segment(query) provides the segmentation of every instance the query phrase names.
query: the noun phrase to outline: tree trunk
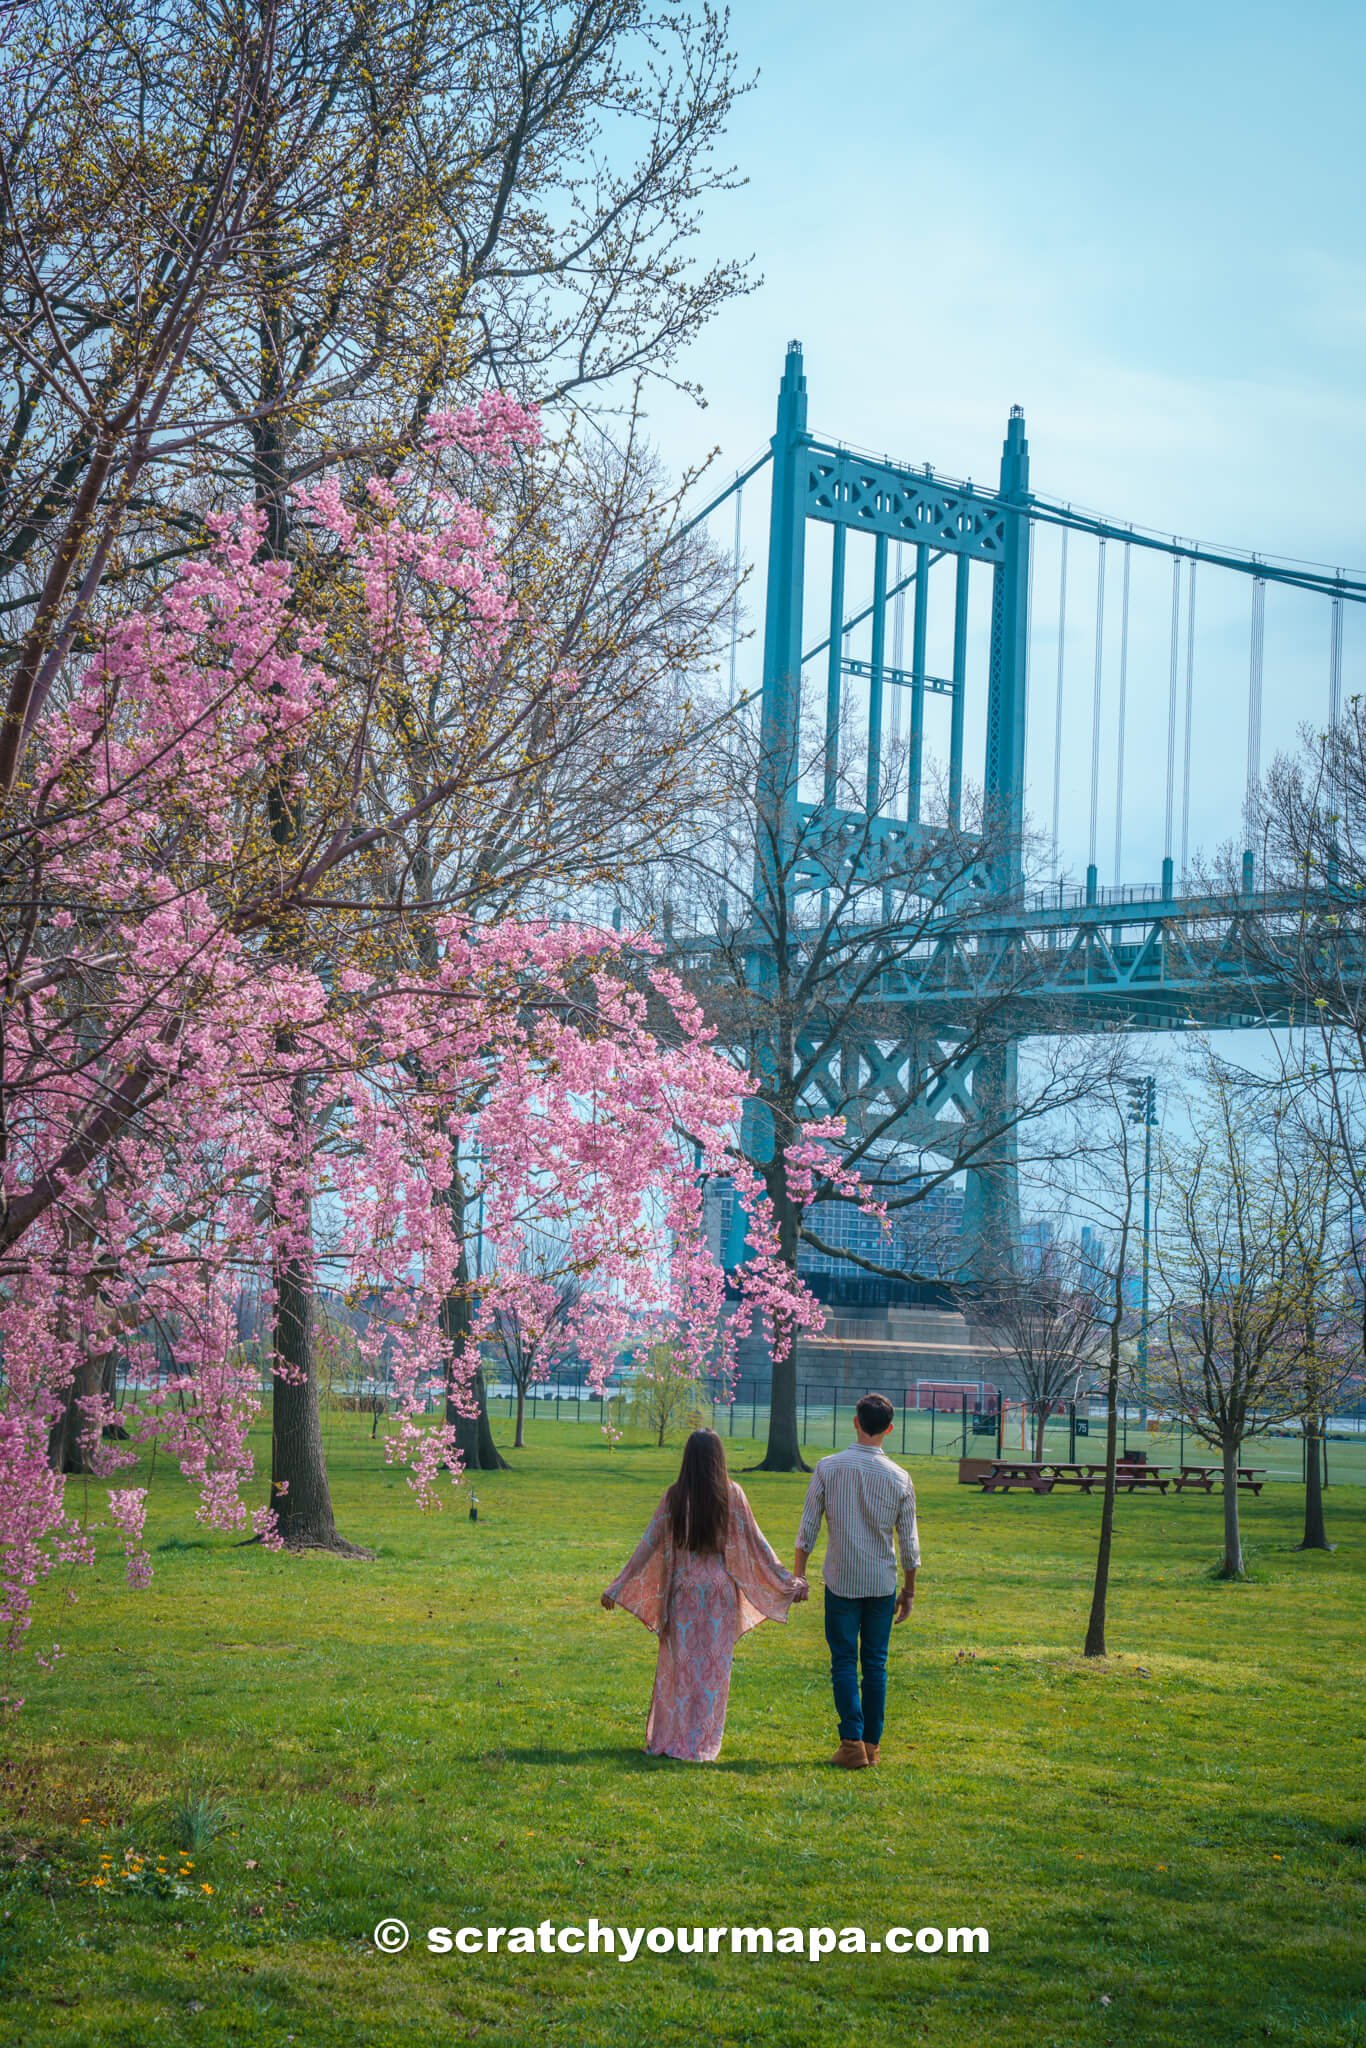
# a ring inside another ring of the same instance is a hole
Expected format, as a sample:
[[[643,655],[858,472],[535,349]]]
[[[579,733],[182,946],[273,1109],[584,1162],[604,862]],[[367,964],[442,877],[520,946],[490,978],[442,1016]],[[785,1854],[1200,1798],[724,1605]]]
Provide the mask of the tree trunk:
[[[1034,1412],[1034,1437],[1033,1458],[1036,1463],[1042,1462],[1044,1455],[1045,1434],[1049,1410],[1049,1403],[1037,1403]]]
[[[283,1542],[290,1549],[326,1549],[353,1556],[372,1555],[341,1539],[335,1526],[322,1436],[319,1393],[313,1339],[314,1280],[310,1252],[306,1247],[276,1259],[274,1347],[277,1366],[273,1381],[272,1461],[270,1501]],[[307,1085],[302,1076],[291,1082],[291,1115],[300,1126],[308,1116]]]
[[[797,1396],[796,1334],[790,1332],[783,1357],[776,1357],[774,1341],[769,1344],[770,1380],[770,1405],[768,1437],[764,1458],[752,1469],[768,1471],[806,1471],[810,1469],[802,1459]],[[768,1180],[768,1190],[777,1226],[780,1255],[795,1276],[797,1266],[798,1220],[796,1208],[787,1195],[785,1181]]]
[[[1087,1657],[1106,1657],[1106,1629],[1109,1574],[1115,1513],[1118,1436],[1119,1328],[1112,1324],[1106,1385],[1106,1450],[1103,1501],[1092,1600],[1083,1654]]]
[[[494,1442],[487,1405],[487,1391],[482,1365],[476,1368],[470,1388],[479,1405],[475,1415],[459,1414],[448,1395],[446,1420],[454,1426],[456,1447],[464,1470],[471,1471],[511,1469]]]
[[[802,1457],[798,1415],[796,1354],[794,1344],[781,1359],[773,1358],[770,1346],[771,1384],[769,1425],[765,1456],[752,1470],[789,1472],[810,1470]]]
[[[1238,1462],[1240,1445],[1233,1441],[1222,1446],[1224,1551],[1219,1576],[1229,1579],[1241,1579],[1246,1575],[1241,1542],[1238,1496]]]
[[[442,1329],[451,1347],[452,1379],[447,1391],[445,1422],[453,1429],[455,1447],[463,1471],[505,1470],[511,1469],[494,1444],[487,1404],[487,1389],[481,1361],[477,1363],[467,1386],[477,1405],[474,1414],[463,1413],[454,1400],[454,1384],[458,1365],[465,1357],[473,1314],[468,1292],[468,1267],[464,1236],[464,1205],[457,1172],[447,1196],[461,1247],[455,1285],[441,1308]]]
[[[97,1399],[104,1390],[106,1365],[113,1356],[93,1358],[82,1343],[78,1325],[75,1334],[77,1361],[71,1381],[62,1397],[62,1410],[49,1431],[48,1462],[55,1472],[64,1475],[91,1474],[95,1468],[99,1432],[92,1434],[89,1415],[80,1404]],[[91,1243],[91,1231],[83,1222],[72,1219],[66,1226],[68,1239],[72,1246]],[[62,1335],[69,1339],[74,1334],[69,1309],[63,1308],[59,1325]]]
[[[117,1406],[118,1380],[118,1370],[115,1353],[111,1351],[106,1355],[102,1375],[102,1390],[106,1404],[111,1410]],[[128,1441],[128,1432],[121,1422],[115,1420],[104,1423],[102,1434],[105,1441]]]
[[[519,1382],[517,1389],[514,1448],[524,1449],[525,1389]]]
[[[88,1419],[79,1404],[102,1393],[104,1382],[103,1361],[90,1358],[83,1350],[75,1373],[63,1399],[62,1412],[53,1425],[49,1436],[48,1458],[53,1471],[67,1475],[88,1474],[95,1469],[95,1446],[89,1439]]]
[[[1306,1470],[1304,1531],[1299,1550],[1317,1549],[1330,1550],[1334,1547],[1327,1541],[1322,1479],[1323,1423],[1318,1417],[1305,1417],[1304,1434]]]
[[[275,1258],[275,1356],[278,1367],[273,1382],[271,1503],[284,1544],[290,1549],[319,1548],[356,1556],[373,1555],[343,1540],[336,1531],[325,1459],[313,1338],[315,1274],[309,1245]],[[266,251],[266,281],[258,311],[260,394],[266,406],[253,431],[253,484],[256,506],[266,514],[261,554],[279,563],[290,559],[290,521],[286,456],[277,415],[269,409],[279,395],[278,372],[285,355],[282,340],[283,314],[277,257],[272,243]],[[285,862],[302,837],[304,796],[294,777],[303,764],[291,753],[266,795],[270,836]],[[290,1116],[294,1131],[303,1138],[311,1120],[306,1077],[296,1074],[290,1087]],[[300,965],[296,937],[283,931],[273,934],[272,950]],[[277,1039],[281,1054],[294,1049],[288,1032]]]
[[[451,1351],[451,1375],[446,1398],[445,1421],[453,1430],[455,1448],[463,1471],[510,1470],[494,1443],[487,1404],[487,1389],[481,1359],[477,1360],[467,1386],[477,1406],[473,1414],[465,1414],[456,1404],[453,1390],[468,1348],[473,1317],[469,1289],[470,1280],[465,1227],[466,1205],[458,1151],[453,1153],[451,1181],[444,1195],[460,1250],[455,1284],[441,1307],[441,1325]]]

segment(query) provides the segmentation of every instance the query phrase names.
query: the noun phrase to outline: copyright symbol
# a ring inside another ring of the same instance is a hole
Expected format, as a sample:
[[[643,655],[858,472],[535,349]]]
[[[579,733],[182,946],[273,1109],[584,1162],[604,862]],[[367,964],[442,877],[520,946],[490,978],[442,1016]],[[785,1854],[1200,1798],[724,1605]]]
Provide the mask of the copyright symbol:
[[[375,1947],[383,1953],[390,1954],[399,1953],[408,1945],[409,1931],[405,1923],[397,1919],[385,1919],[376,1925],[372,1937]]]

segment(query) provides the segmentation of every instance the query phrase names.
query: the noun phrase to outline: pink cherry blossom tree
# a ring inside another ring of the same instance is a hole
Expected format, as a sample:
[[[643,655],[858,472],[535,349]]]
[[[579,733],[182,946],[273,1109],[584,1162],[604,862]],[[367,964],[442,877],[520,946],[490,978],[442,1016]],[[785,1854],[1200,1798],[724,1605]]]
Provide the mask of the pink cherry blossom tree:
[[[492,1264],[477,1294],[475,1341],[519,1288],[516,1251],[533,1219],[565,1233],[577,1269],[595,1277],[574,1318],[574,1341],[600,1385],[643,1322],[689,1373],[724,1377],[732,1365],[722,1277],[704,1247],[701,1178],[731,1169],[751,1210],[751,1255],[741,1281],[782,1347],[814,1312],[780,1256],[762,1192],[732,1156],[744,1084],[714,1049],[698,1007],[641,941],[586,927],[428,912],[405,965],[401,938],[341,967],[278,942],[291,920],[319,914],[323,890],[356,883],[393,825],[367,813],[365,768],[394,684],[436,672],[444,638],[462,633],[505,732],[574,687],[549,648],[541,670],[498,671],[514,615],[489,519],[449,491],[426,494],[441,516],[418,525],[378,480],[357,512],[326,484],[305,501],[341,558],[329,593],[343,620],[299,601],[290,564],[260,557],[260,515],[220,521],[211,553],[184,566],[163,599],[107,629],[71,692],[40,719],[7,842],[19,915],[5,922],[0,1332],[5,1368],[0,1496],[9,1646],[23,1641],[34,1584],[57,1563],[85,1554],[49,1453],[55,1421],[65,1416],[87,1471],[115,1473],[156,1440],[199,1490],[204,1520],[276,1543],[334,1542],[321,1448],[307,1327],[320,1276],[383,1305],[364,1341],[386,1354],[400,1409],[385,1443],[425,1505],[458,1464],[449,1417],[427,1420],[433,1392],[460,1406],[477,1349],[453,1347],[443,1311],[460,1279],[462,1233],[448,1197],[454,1156],[478,1142]],[[232,1300],[246,1273],[259,1278],[271,1326],[273,1465],[269,1499],[246,1505],[259,1386],[233,1345]],[[315,737],[333,738],[340,714],[358,736],[353,778],[310,833],[259,831],[304,774]],[[503,399],[438,422],[431,459],[439,467],[453,446],[496,458],[535,439],[535,421]],[[147,1577],[141,1489],[119,1486],[110,1505],[136,1583]],[[140,1363],[114,1439],[104,1363],[116,1347]],[[452,793],[439,777],[408,808],[408,821]]]

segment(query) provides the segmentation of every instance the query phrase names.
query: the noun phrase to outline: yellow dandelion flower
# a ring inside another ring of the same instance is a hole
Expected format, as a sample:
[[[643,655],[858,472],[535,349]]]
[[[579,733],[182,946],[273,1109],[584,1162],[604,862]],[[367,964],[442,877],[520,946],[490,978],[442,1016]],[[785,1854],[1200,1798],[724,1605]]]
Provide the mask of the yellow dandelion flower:
[[[214,1887],[210,1884],[206,1883],[201,1883],[201,1892],[207,1895],[212,1895],[214,1891]]]

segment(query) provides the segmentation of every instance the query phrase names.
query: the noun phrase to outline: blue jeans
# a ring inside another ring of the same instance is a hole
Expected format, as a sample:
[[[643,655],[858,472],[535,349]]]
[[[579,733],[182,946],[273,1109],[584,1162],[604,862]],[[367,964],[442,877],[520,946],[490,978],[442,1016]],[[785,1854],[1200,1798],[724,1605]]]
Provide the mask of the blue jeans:
[[[847,1599],[825,1588],[825,1635],[830,1650],[832,1683],[841,1739],[880,1743],[885,1716],[887,1656],[897,1595]],[[862,1687],[858,1681],[861,1657]]]

